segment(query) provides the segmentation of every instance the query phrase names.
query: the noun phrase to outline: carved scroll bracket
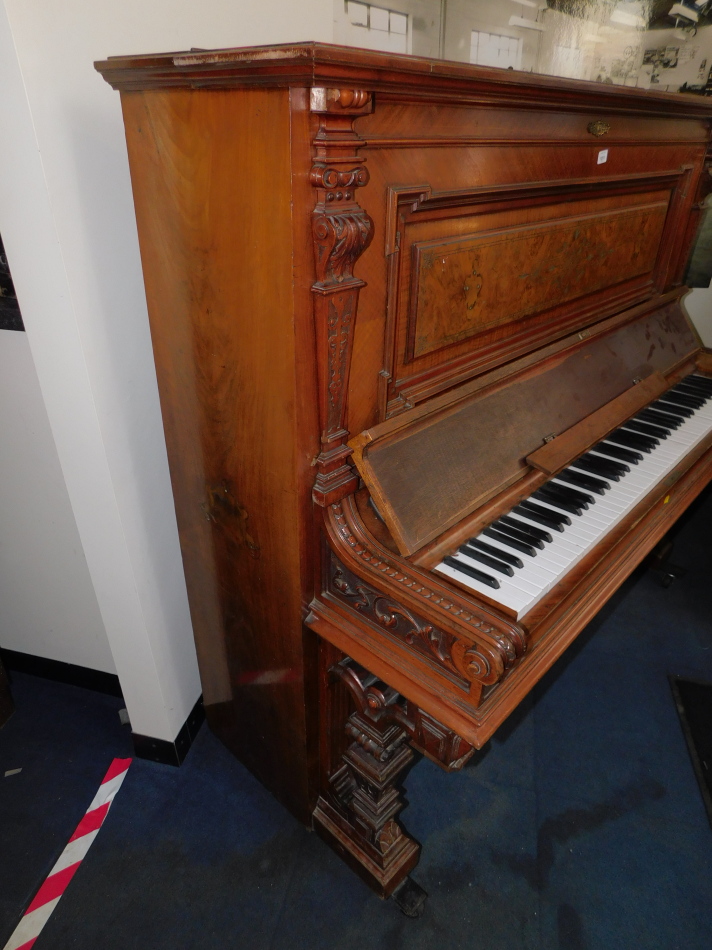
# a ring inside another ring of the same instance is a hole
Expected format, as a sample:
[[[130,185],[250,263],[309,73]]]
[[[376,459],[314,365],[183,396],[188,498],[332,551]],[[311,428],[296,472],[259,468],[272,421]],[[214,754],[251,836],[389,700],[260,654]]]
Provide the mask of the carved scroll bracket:
[[[356,201],[356,189],[368,183],[368,172],[359,153],[362,141],[353,128],[355,118],[372,110],[371,95],[365,91],[315,88],[311,92],[311,110],[317,118],[318,126],[314,139],[314,161],[310,180],[316,191],[316,202],[312,216],[312,232],[315,260],[316,280],[313,285],[320,395],[321,450],[316,462],[317,473],[313,493],[314,501],[325,507],[357,489],[358,477],[349,462],[348,433],[346,426],[346,404],[354,329],[360,288],[365,284],[353,274],[354,264],[372,241],[373,221]]]
[[[346,731],[360,746],[380,761],[388,761],[400,744],[408,740],[447,771],[459,770],[475,751],[467,742],[409,701],[353,660],[347,657],[331,669],[332,674],[339,677],[349,690],[356,704],[357,712],[351,716]],[[374,729],[379,730],[380,740],[374,743]],[[387,743],[381,740],[388,735]]]
[[[446,669],[454,670],[467,681],[485,686],[496,684],[527,650],[524,632],[515,624],[489,613],[484,609],[480,612],[469,602],[456,600],[435,582],[433,577],[367,539],[352,498],[332,505],[324,515],[330,545],[341,565],[343,579],[351,590],[363,589],[360,608],[343,588],[343,582],[335,583],[332,575],[329,591],[351,601],[351,606],[363,613],[373,615],[379,624],[396,635],[406,637],[418,651],[426,648],[433,659]],[[446,631],[427,631],[417,613],[422,609],[424,616],[433,617],[433,607],[443,618],[448,617],[465,630],[471,643],[458,636],[449,636]],[[405,622],[406,613],[393,614],[396,622],[389,625],[387,603],[391,599],[402,607],[409,605],[410,630]],[[358,576],[371,578],[373,586],[358,580]],[[377,612],[374,597],[383,601]],[[350,574],[352,568],[355,574],[354,580]]]
[[[505,668],[502,658],[490,645],[463,640],[425,620],[398,602],[396,598],[387,596],[352,574],[331,551],[328,580],[329,594],[383,629],[385,634],[413,654],[423,657],[466,692],[474,685],[476,695],[480,695],[481,687],[495,684],[503,677]]]

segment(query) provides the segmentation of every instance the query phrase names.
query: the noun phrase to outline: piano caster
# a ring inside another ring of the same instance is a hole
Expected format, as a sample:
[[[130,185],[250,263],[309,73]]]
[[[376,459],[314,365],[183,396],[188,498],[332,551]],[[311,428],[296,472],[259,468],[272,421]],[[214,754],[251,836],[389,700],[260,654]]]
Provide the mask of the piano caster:
[[[669,588],[676,578],[684,576],[686,574],[686,570],[675,565],[668,564],[663,568],[661,569],[660,578],[660,584],[665,588]]]
[[[663,539],[653,550],[649,556],[647,563],[649,568],[659,574],[659,581],[662,586],[667,589],[672,585],[676,578],[682,577],[686,574],[686,570],[670,562],[669,558],[672,553],[673,547],[673,542],[668,539]]]
[[[396,889],[391,896],[405,916],[412,918],[419,918],[423,913],[428,895],[427,892],[410,877],[407,877]]]

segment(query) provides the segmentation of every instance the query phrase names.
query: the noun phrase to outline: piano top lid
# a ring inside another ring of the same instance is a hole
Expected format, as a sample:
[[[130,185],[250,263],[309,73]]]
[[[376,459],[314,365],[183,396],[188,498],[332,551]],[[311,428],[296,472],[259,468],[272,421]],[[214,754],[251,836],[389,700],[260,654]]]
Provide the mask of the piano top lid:
[[[526,459],[547,440],[571,429],[654,373],[667,375],[700,351],[699,340],[681,308],[678,290],[592,327],[583,341],[579,333],[486,375],[363,432],[349,443],[356,465],[392,535],[404,556],[415,552],[531,471]]]
[[[659,92],[582,80],[575,80],[394,53],[386,53],[316,42],[265,46],[116,56],[94,63],[95,67],[113,88],[125,91],[172,87],[223,88],[238,86],[285,87],[361,87],[370,92],[390,92],[404,95],[421,90],[429,96],[436,92],[464,101],[539,109],[551,108],[612,114],[628,114],[690,118],[712,118],[712,100],[692,95]]]

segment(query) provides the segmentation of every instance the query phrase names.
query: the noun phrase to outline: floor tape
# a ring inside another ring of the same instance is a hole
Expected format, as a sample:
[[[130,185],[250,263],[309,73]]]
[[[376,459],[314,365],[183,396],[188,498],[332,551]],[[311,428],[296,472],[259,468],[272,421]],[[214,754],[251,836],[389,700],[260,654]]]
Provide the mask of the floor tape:
[[[132,759],[117,759],[113,760],[94,798],[74,833],[44,882],[39,889],[3,950],[28,950],[32,947],[92,844],[125,777]]]

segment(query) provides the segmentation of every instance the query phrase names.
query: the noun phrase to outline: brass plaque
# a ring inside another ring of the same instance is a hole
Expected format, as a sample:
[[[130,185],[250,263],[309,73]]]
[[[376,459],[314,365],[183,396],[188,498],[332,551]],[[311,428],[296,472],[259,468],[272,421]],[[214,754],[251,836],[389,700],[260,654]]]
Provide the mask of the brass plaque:
[[[507,324],[654,270],[668,205],[665,201],[631,209],[618,210],[451,239],[413,243],[413,293],[409,322],[409,357],[416,358],[489,329]]]

